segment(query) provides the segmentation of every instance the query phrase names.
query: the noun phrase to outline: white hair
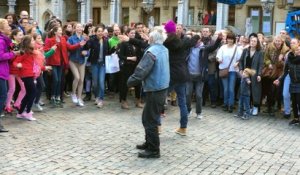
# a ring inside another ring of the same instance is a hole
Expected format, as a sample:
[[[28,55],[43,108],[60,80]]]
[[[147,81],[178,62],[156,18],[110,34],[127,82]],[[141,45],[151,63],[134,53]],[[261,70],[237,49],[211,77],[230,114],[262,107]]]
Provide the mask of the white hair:
[[[166,35],[163,28],[161,26],[157,26],[153,28],[152,32],[150,32],[149,37],[149,43],[152,44],[163,44],[164,40],[165,42],[166,36]]]

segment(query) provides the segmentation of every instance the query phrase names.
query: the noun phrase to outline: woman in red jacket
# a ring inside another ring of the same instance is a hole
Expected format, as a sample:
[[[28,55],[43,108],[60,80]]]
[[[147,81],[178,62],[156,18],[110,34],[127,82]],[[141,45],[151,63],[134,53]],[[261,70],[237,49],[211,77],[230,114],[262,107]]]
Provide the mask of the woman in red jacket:
[[[68,48],[69,50],[73,50],[79,48],[80,48],[80,44],[70,45],[72,44],[67,43],[65,37],[62,36],[62,28],[60,27],[54,27],[54,28],[50,30],[49,35],[45,42],[45,48],[44,46],[45,51],[46,51],[50,50],[52,46],[56,45],[58,47],[55,51],[54,55],[53,55],[47,59],[47,65],[53,66],[52,67],[52,78],[51,97],[51,101],[52,107],[54,107],[58,106],[62,107],[61,98],[60,99],[61,91],[61,83],[62,71],[64,67],[68,67]]]
[[[19,111],[16,117],[22,119],[20,118],[26,119],[30,121],[32,121],[36,120],[33,116],[31,110],[34,100],[36,96],[36,90],[35,79],[39,76],[40,76],[42,70],[46,69],[45,68],[43,64],[40,60],[42,60],[43,56],[41,52],[34,50],[35,44],[35,42],[32,36],[27,36],[26,35],[21,43],[21,47],[20,49],[24,54],[19,56],[14,60],[13,65],[19,69],[19,73],[18,73],[24,83],[26,91],[26,94],[22,101],[20,110]]]

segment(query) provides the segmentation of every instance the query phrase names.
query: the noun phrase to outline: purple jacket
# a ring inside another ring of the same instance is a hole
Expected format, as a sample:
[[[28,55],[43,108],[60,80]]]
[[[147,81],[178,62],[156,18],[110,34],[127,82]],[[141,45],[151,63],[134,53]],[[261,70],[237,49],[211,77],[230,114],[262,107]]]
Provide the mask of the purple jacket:
[[[15,57],[14,53],[10,51],[11,40],[6,36],[4,35],[0,32],[0,78],[3,79],[7,80],[9,77],[9,60]]]

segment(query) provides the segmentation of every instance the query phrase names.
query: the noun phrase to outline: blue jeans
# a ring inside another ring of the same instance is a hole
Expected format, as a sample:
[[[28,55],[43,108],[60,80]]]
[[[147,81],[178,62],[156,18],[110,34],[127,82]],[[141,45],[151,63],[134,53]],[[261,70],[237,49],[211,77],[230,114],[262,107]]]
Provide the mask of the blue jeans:
[[[187,127],[188,119],[188,112],[186,102],[186,83],[182,83],[178,84],[175,84],[169,87],[169,92],[172,92],[170,91],[175,90],[177,97],[178,105],[180,109],[180,126],[181,128],[185,128]]]
[[[250,96],[246,95],[240,95],[239,102],[239,108],[238,113],[239,115],[243,115],[244,114],[244,110],[245,110],[245,114],[250,115],[251,115],[250,112]]]
[[[92,79],[93,89],[95,97],[100,99],[101,100],[105,99],[104,98],[105,84],[105,65],[96,64],[92,64]]]
[[[235,97],[234,98],[235,92],[235,86],[236,76],[236,72],[229,72],[229,74],[226,78],[222,78],[222,82],[224,91],[224,105],[228,106],[232,106],[234,105],[234,101]]]
[[[210,96],[211,103],[216,103],[217,99],[217,82],[215,76],[215,74],[209,74],[208,77],[208,84]]]
[[[187,82],[186,87],[186,94],[187,108],[189,112],[192,110],[191,105],[192,101],[192,97],[193,91],[195,88],[196,100],[196,114],[201,114],[202,112],[202,95],[204,83],[200,80],[196,80],[193,78],[192,77],[192,81]]]
[[[7,87],[6,80],[0,78],[0,114],[2,114],[4,106],[6,101],[7,95]],[[2,127],[1,122],[0,123],[0,129],[3,129],[3,125]]]
[[[6,101],[7,95],[7,87],[6,80],[0,78],[0,115],[3,111],[4,105]],[[1,127],[1,123],[0,125]]]
[[[290,114],[291,112],[291,107],[289,106],[291,106],[290,102],[291,104],[291,96],[289,90],[289,88],[291,80],[289,75],[287,75],[284,80],[283,89],[283,94],[284,110],[284,114]]]
[[[54,97],[52,96],[56,97],[60,97],[61,95],[61,87],[62,71],[62,66],[52,66],[52,89],[51,96]]]

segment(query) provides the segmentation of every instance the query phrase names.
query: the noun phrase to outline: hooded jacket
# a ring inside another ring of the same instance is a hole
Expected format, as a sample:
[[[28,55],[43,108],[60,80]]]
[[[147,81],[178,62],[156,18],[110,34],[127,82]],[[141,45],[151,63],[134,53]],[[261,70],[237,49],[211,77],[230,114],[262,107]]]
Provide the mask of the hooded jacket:
[[[0,78],[3,79],[7,80],[9,77],[9,60],[10,60],[15,57],[14,53],[10,51],[10,47],[12,43],[10,39],[6,36],[0,32]]]

